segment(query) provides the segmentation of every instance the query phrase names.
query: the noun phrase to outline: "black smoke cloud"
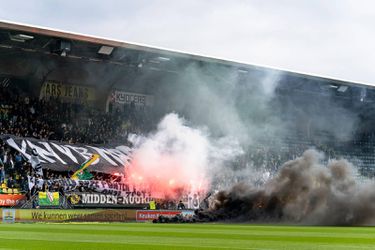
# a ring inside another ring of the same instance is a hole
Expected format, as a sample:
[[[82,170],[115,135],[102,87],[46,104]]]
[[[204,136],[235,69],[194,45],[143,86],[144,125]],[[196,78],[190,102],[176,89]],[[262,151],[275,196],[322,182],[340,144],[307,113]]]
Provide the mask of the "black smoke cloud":
[[[270,180],[260,187],[253,186],[242,183],[235,185],[229,190],[218,192],[214,197],[210,208],[197,213],[195,220],[204,221],[272,222],[278,222],[317,225],[368,225],[374,223],[375,213],[375,185],[370,182],[356,182],[356,174],[350,163],[345,160],[337,160],[322,164],[322,155],[314,150],[307,150],[302,156],[285,163],[275,177]]]

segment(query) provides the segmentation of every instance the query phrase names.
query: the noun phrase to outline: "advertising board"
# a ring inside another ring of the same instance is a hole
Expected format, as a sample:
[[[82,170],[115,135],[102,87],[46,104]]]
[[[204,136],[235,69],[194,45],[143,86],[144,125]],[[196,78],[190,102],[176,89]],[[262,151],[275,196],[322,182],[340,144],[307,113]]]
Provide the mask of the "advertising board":
[[[151,199],[151,197],[146,193],[129,192],[122,195],[103,194],[97,193],[75,192],[70,193],[65,193],[68,200],[73,207],[133,207],[137,207],[141,208],[147,206]]]
[[[72,209],[68,210],[56,209],[15,209],[15,221],[18,222],[116,222],[135,221],[136,217],[136,210],[118,209]],[[1,214],[2,216],[1,220],[4,220],[4,208]]]
[[[154,96],[137,93],[128,92],[115,90],[112,94],[113,99],[115,103],[124,104],[129,104],[133,102],[136,106],[152,106],[153,104],[153,97]]]
[[[40,93],[40,99],[48,99],[52,97],[57,98],[65,102],[75,102],[90,101],[94,101],[96,97],[95,93],[95,89],[92,87],[79,85],[67,84],[60,82],[50,80],[45,82],[42,87]]]
[[[137,222],[143,222],[152,221],[159,218],[159,216],[169,217],[173,217],[177,215],[188,216],[193,216],[194,212],[190,210],[137,210],[136,214],[136,218]]]
[[[15,209],[2,209],[2,219],[3,223],[14,223],[15,221],[15,217],[16,217],[15,213]]]
[[[23,200],[26,199],[25,195],[19,194],[0,194],[0,207],[11,207],[16,205]]]

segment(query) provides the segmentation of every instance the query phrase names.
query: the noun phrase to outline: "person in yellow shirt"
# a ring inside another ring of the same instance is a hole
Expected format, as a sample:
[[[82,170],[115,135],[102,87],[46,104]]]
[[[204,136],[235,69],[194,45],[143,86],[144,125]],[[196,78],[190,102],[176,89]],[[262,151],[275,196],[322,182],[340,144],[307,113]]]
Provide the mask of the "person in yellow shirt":
[[[156,208],[156,202],[153,200],[149,202],[149,206],[150,210],[155,210]]]

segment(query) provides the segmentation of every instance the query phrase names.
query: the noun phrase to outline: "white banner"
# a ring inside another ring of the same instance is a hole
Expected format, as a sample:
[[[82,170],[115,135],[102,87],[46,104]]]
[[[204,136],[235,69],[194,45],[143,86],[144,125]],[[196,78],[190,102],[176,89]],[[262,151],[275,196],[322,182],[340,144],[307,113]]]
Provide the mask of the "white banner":
[[[152,106],[153,104],[153,96],[151,95],[140,94],[138,93],[127,92],[115,90],[112,95],[113,98],[112,98],[115,103],[124,104],[131,104],[133,101],[136,106]]]
[[[22,138],[9,135],[1,135],[0,138],[11,147],[22,154],[28,161],[31,158],[33,149],[37,151],[40,162],[43,168],[47,167],[53,170],[63,171],[72,170],[77,170],[80,164],[89,159],[94,154],[98,154],[100,157],[100,161],[93,163],[89,170],[111,173],[117,172],[120,173],[124,172],[124,167],[130,162],[132,149],[124,145],[113,147],[103,147],[84,145],[63,144],[55,141],[46,141],[29,138]]]

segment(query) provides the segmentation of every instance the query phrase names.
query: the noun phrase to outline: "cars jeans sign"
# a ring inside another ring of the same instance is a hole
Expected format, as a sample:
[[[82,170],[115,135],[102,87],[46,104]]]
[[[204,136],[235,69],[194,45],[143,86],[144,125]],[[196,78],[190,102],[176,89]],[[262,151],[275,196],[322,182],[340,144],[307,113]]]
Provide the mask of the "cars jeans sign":
[[[55,81],[46,81],[43,85],[41,89],[40,95],[40,99],[47,99],[47,100],[51,97],[58,98],[63,101],[71,102],[94,101],[96,97],[95,93],[95,89],[91,87],[79,85],[65,84]]]

